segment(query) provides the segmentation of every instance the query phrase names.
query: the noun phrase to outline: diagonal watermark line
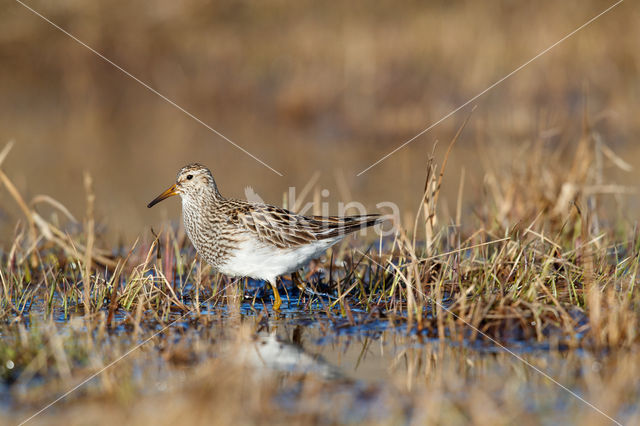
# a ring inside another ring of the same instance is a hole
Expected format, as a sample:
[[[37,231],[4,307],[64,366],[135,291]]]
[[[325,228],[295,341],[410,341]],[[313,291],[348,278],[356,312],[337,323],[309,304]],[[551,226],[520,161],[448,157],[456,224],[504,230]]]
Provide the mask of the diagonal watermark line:
[[[365,173],[391,156],[436,126],[485,94],[518,72],[547,53],[551,50],[613,9],[625,0],[619,0],[601,12],[542,51],[535,56],[495,82],[484,90],[479,93],[426,128],[413,137],[406,141],[362,171],[357,174],[358,177]]]
[[[438,305],[442,309],[478,333],[509,354],[565,391],[605,417],[617,425],[622,426],[622,423],[613,418],[566,386],[559,382],[550,375],[532,364],[516,353],[500,343],[496,340],[450,310],[435,299],[427,295],[421,290],[416,287],[413,288],[424,297]],[[354,250],[365,256],[374,263],[387,271],[387,268],[383,266],[367,254],[357,249]],[[395,265],[391,265],[395,268]]]
[[[138,83],[177,109],[238,149],[278,175],[282,177],[283,174],[266,163],[230,139],[226,136],[209,125],[181,106],[176,103],[164,95],[111,60],[81,40],[58,25],[20,0],[15,1],[24,7],[84,47]]]
[[[19,423],[19,426],[21,426],[27,423],[57,403],[108,369],[150,341],[158,335],[165,331],[177,322],[183,319],[189,312],[188,312],[183,315],[152,335],[151,336],[132,348],[124,354],[88,377],[72,388],[51,402],[29,417]]]
[[[178,322],[185,318],[185,317],[194,312],[188,311],[140,343],[132,348],[122,355],[98,371],[89,376],[60,396],[27,418],[20,422],[18,426],[22,426],[41,414],[48,409],[65,398],[72,393],[105,371],[119,362],[138,349],[146,344],[158,335],[162,333]],[[237,278],[225,286],[223,290],[238,282],[241,279]],[[205,304],[215,296],[215,294],[201,303]]]

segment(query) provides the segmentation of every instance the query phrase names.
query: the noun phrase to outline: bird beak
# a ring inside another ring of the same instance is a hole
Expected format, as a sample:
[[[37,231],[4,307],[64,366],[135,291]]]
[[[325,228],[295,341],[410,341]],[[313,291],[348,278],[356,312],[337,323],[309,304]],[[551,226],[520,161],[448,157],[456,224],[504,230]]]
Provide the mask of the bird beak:
[[[178,194],[177,188],[175,184],[173,185],[158,196],[147,205],[148,209],[165,199]]]

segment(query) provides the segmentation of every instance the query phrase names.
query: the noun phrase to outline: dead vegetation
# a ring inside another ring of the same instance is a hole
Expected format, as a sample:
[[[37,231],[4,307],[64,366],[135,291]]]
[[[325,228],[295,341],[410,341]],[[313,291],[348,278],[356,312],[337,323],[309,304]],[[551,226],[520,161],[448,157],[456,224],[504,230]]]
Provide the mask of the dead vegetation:
[[[414,381],[426,377],[420,392],[405,393],[400,399],[376,388],[376,397],[387,398],[388,420],[406,419],[406,408],[437,388],[441,398],[460,398],[459,389],[468,380],[442,371],[441,350],[428,349],[432,340],[468,346],[528,345],[558,350],[580,347],[592,351],[637,348],[640,311],[636,281],[639,247],[636,230],[630,225],[611,223],[599,207],[602,193],[624,193],[627,189],[604,183],[598,169],[604,160],[623,168],[627,165],[586,128],[568,169],[554,161],[557,155],[534,145],[531,155],[511,170],[487,171],[485,202],[476,209],[477,229],[467,236],[458,222],[447,224],[439,220],[438,198],[448,157],[440,168],[433,156],[428,159],[424,197],[412,227],[398,226],[396,235],[366,248],[345,245],[312,268],[306,278],[308,286],[334,297],[311,296],[286,285],[291,315],[313,316],[324,332],[387,323],[390,331],[402,326],[401,338],[423,343],[418,355],[400,349],[397,360],[405,358],[406,392],[415,388]],[[0,311],[3,339],[0,348],[2,378],[13,389],[14,399],[33,408],[81,377],[97,372],[140,343],[150,347],[101,378],[82,393],[99,406],[117,405],[148,385],[143,379],[122,387],[122,377],[144,359],[158,357],[171,365],[197,365],[194,382],[175,386],[194,398],[178,397],[174,403],[189,407],[210,392],[219,396],[222,384],[211,385],[196,377],[219,376],[238,367],[205,361],[219,350],[206,343],[237,333],[249,337],[270,323],[268,308],[270,293],[250,287],[246,281],[233,282],[210,271],[196,259],[182,232],[168,227],[151,239],[139,239],[129,247],[106,251],[96,230],[90,176],[85,177],[87,209],[81,224],[62,204],[42,194],[26,202],[5,173],[0,170],[0,180],[25,215],[10,246],[2,254]],[[274,406],[268,389],[304,384],[297,403],[312,404],[314,413],[290,417],[296,421],[344,418],[324,411],[325,404],[333,404],[327,390],[339,385],[312,378],[288,377],[289,384],[274,385],[270,375],[250,399],[254,411],[228,413],[229,424],[236,414],[254,422],[259,415],[282,415]],[[523,413],[524,406],[513,407],[499,395],[482,391],[442,408],[433,419],[429,411],[415,416],[436,420],[450,411],[457,416],[475,418],[484,400],[496,404],[490,417],[508,424],[503,408],[509,406],[509,413]],[[223,377],[238,396],[252,394],[243,385],[244,368]],[[629,376],[598,377],[617,389],[630,391]],[[615,412],[626,403],[624,398],[616,399],[601,402]],[[223,330],[216,338],[205,332],[213,323]],[[0,163],[6,158],[12,145],[7,145],[0,155]],[[155,403],[169,397],[162,393],[149,398]],[[46,380],[34,389],[30,384],[38,376]],[[620,361],[631,371],[631,354]],[[41,204],[48,204],[49,214],[38,213]],[[361,398],[360,391],[351,390],[348,398]],[[493,378],[482,375],[491,390]],[[83,408],[93,416],[102,411]]]

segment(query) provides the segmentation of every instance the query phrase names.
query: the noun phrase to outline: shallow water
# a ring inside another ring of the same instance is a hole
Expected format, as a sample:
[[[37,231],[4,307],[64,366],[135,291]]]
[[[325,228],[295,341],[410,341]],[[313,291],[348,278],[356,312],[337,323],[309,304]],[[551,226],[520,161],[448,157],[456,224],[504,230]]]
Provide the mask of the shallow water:
[[[589,383],[584,378],[594,372],[605,376],[609,367],[608,354],[567,348],[548,342],[513,340],[506,347],[487,340],[442,340],[406,327],[402,321],[396,325],[388,318],[352,308],[350,317],[338,316],[325,308],[333,299],[321,296],[307,297],[287,282],[281,313],[273,314],[269,295],[260,283],[249,281],[235,303],[214,306],[208,302],[200,305],[200,314],[172,311],[164,324],[148,319],[140,322],[142,330],[138,336],[131,322],[132,314],[118,308],[115,314],[102,350],[116,343],[124,351],[141,343],[152,333],[160,333],[144,344],[145,361],[134,364],[131,380],[151,395],[166,392],[167,384],[189,374],[175,365],[189,369],[213,359],[225,359],[244,365],[258,376],[267,375],[294,378],[285,386],[280,386],[273,396],[275,403],[289,414],[305,414],[305,410],[312,412],[324,404],[335,406],[335,399],[351,402],[335,408],[331,418],[344,422],[367,422],[373,419],[396,419],[399,411],[404,418],[420,422],[424,414],[418,414],[423,400],[429,400],[436,391],[448,402],[447,409],[457,413],[456,405],[473,399],[479,391],[475,386],[486,387],[488,394],[502,403],[515,395],[520,413],[534,413],[543,422],[574,422],[571,412],[592,415],[594,410],[566,389],[575,389],[576,394],[589,396]],[[70,315],[58,308],[47,311],[44,301],[36,299],[20,321],[26,330],[54,321],[57,335],[70,338],[88,331],[98,335],[73,308]],[[56,379],[56,375],[36,374],[25,381],[17,368],[0,382],[0,412],[28,414],[34,407],[22,405],[22,397]],[[313,404],[307,403],[305,387],[310,376],[322,381],[322,389],[315,394]],[[615,416],[634,417],[638,411],[636,405],[624,403],[616,408]],[[237,338],[248,325],[252,331],[247,339]],[[3,335],[0,329],[2,339],[17,339],[11,333]],[[86,387],[98,386],[99,381],[93,379]],[[184,304],[191,307],[193,303],[186,297]],[[52,410],[51,416],[59,415],[60,411]],[[186,285],[182,290],[185,295],[190,289]]]

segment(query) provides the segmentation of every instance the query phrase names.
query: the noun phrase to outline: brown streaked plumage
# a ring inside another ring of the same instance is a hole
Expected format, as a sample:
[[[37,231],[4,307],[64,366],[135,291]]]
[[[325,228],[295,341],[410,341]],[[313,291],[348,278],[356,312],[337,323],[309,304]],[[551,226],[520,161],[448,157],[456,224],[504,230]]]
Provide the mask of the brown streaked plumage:
[[[381,219],[378,215],[335,217],[304,216],[274,206],[224,198],[220,193],[209,169],[202,165],[195,163],[184,167],[178,172],[176,183],[148,204],[149,208],[167,198],[177,194],[182,197],[183,218],[187,235],[202,258],[219,271],[227,275],[238,277],[249,277],[268,281],[274,289],[274,309],[278,310],[281,302],[276,287],[276,277],[295,271],[352,232],[379,223]]]

